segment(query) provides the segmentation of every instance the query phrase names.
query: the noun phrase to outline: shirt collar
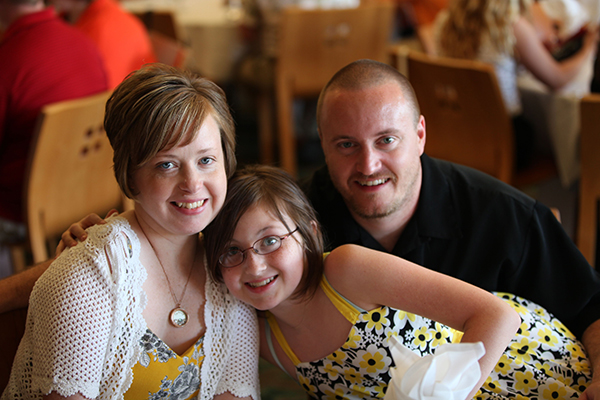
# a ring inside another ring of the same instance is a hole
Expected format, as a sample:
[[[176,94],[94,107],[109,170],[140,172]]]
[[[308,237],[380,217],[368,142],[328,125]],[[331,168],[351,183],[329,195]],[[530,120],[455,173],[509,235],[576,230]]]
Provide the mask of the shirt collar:
[[[452,172],[451,168],[445,174],[443,169],[450,168],[452,164],[431,158],[424,153],[421,158],[421,162],[423,174],[420,196],[418,206],[415,214],[411,220],[415,222],[420,236],[443,239],[450,239],[460,237],[461,233],[458,222],[460,209],[453,196],[452,189],[448,177]]]

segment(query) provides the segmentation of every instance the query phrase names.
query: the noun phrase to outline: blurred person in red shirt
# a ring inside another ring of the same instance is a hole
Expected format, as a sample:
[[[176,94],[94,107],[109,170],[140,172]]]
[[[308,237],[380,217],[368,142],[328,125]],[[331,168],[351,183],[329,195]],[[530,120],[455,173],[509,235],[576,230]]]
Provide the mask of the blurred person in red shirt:
[[[22,210],[24,177],[28,156],[37,118],[42,107],[51,103],[91,95],[107,90],[107,79],[103,61],[99,51],[90,39],[61,20],[52,8],[47,8],[42,0],[0,0],[0,29],[5,31],[0,43],[0,246],[8,240],[23,239],[25,235]]]

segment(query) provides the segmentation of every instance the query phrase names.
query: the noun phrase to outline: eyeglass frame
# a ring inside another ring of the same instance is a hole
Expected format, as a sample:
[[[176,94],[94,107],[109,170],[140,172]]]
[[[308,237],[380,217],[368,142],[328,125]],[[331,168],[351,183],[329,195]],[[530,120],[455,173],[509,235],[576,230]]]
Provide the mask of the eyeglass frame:
[[[254,250],[255,254],[263,255],[267,255],[272,253],[280,249],[282,245],[283,240],[289,237],[299,230],[297,226],[293,231],[291,231],[286,234],[281,236],[275,235],[268,235],[258,239],[251,246],[247,248],[242,250],[238,249],[242,256],[242,260],[238,263],[234,265],[229,265],[227,266],[223,264],[222,260],[225,255],[229,252],[227,251],[221,254],[218,259],[220,265],[224,268],[231,268],[236,267],[244,263],[246,259],[246,251],[250,250]],[[279,239],[279,247],[273,250],[266,253],[259,253],[254,246],[258,243],[266,239],[271,237],[275,237]]]

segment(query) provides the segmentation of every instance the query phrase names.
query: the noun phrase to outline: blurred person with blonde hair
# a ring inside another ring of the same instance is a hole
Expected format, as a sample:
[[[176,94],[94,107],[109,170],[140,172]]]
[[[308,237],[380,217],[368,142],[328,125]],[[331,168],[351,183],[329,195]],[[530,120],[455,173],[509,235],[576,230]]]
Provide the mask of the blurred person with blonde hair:
[[[535,14],[531,12],[535,6],[531,0],[450,0],[447,9],[439,14],[436,23],[436,53],[442,56],[483,61],[493,65],[507,109],[512,118],[516,136],[517,168],[526,167],[533,150],[533,134],[532,129],[522,116],[522,107],[517,85],[517,66],[522,65],[536,78],[552,90],[558,90],[574,79],[596,49],[598,37],[596,28],[589,29],[585,35],[581,49],[570,57],[561,61],[555,60],[546,44],[556,41],[549,29],[537,29],[538,24],[534,22]]]

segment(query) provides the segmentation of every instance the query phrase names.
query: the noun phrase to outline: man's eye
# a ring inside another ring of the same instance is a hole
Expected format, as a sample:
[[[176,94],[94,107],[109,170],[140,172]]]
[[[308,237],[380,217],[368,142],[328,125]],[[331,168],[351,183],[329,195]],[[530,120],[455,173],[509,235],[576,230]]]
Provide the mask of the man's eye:
[[[382,141],[385,144],[389,144],[393,143],[396,139],[393,137],[385,137],[387,138],[383,138]]]
[[[342,148],[348,149],[346,148],[350,148],[354,145],[350,142],[343,142],[338,145]]]

